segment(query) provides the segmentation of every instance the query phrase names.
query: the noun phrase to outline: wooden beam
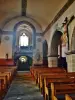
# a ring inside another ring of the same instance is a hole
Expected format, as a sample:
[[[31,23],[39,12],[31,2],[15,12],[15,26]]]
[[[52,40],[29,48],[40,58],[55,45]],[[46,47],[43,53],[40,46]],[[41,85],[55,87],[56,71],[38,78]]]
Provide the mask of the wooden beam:
[[[22,4],[21,2],[22,6],[22,16],[26,16],[26,12],[27,4],[27,0],[22,0]]]

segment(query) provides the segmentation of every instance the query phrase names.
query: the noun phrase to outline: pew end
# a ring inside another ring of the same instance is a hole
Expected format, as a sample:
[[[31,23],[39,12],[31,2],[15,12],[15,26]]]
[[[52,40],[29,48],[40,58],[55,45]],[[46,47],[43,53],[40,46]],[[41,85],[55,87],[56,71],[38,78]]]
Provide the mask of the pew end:
[[[54,96],[54,100],[58,100],[56,96]]]
[[[65,100],[72,100],[72,99],[67,93],[65,96]]]

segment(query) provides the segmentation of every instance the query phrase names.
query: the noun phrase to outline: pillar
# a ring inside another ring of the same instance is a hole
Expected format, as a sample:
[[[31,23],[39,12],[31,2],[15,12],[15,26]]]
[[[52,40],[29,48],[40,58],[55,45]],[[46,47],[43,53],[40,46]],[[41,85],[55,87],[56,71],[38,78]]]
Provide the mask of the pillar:
[[[70,72],[75,72],[75,52],[68,52],[66,57],[67,63],[67,71]]]
[[[48,56],[48,67],[57,67],[58,65],[58,57],[56,56]]]

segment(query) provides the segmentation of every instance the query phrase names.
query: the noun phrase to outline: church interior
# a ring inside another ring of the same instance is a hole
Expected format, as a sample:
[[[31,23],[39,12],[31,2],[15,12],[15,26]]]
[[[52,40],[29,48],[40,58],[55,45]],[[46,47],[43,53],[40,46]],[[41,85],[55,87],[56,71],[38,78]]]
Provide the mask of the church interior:
[[[75,43],[75,0],[0,0],[0,100],[75,100]]]

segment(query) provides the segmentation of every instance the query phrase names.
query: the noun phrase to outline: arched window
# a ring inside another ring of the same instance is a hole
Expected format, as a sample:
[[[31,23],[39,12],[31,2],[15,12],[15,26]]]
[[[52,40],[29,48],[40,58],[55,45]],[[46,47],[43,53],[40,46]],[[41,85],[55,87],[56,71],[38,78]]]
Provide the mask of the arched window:
[[[22,34],[19,39],[19,46],[28,46],[29,42],[29,40],[28,35],[27,37],[25,33],[22,33]]]

